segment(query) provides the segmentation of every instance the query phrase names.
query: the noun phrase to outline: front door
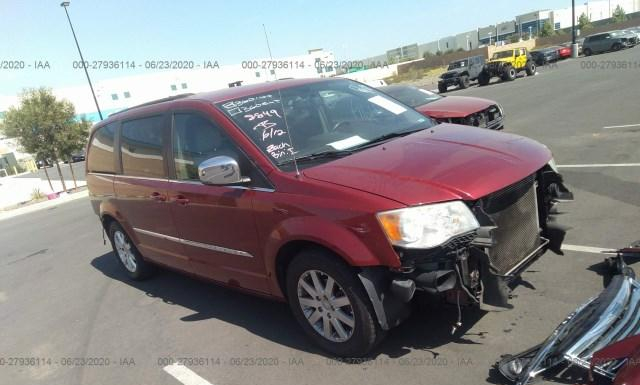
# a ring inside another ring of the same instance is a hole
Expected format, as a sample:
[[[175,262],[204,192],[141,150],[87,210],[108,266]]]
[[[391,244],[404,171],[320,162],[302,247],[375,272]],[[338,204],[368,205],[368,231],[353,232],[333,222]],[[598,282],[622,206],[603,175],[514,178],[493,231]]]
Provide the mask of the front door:
[[[252,204],[256,191],[250,187],[204,185],[199,180],[197,170],[198,165],[205,160],[218,156],[230,156],[238,161],[243,176],[249,176],[256,184],[253,165],[217,124],[200,114],[187,112],[174,114],[172,135],[173,149],[172,177],[169,186],[169,202],[175,223],[183,243],[186,255],[190,258],[194,272],[199,275],[233,286],[268,293],[269,289],[262,252],[259,245]]]

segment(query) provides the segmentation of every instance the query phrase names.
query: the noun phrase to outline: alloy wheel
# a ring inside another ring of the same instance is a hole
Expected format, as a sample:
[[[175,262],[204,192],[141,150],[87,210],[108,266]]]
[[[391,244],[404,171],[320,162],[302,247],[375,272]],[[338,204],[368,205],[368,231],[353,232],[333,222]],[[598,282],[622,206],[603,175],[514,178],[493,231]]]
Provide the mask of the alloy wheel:
[[[133,253],[131,244],[126,235],[122,232],[118,230],[114,232],[114,242],[115,246],[118,256],[123,264],[127,270],[131,272],[135,272],[137,267],[135,256]]]
[[[348,297],[343,289],[334,278],[319,270],[308,270],[301,275],[298,281],[297,288],[298,301],[304,315],[309,323],[319,335],[333,342],[345,342],[353,335],[355,328],[355,318],[353,308]]]

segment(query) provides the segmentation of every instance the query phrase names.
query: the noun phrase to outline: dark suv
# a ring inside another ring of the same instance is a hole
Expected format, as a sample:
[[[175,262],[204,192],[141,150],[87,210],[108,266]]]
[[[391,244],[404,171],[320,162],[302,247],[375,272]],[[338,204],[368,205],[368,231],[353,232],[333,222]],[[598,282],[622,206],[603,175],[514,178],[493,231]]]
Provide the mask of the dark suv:
[[[508,309],[509,283],[548,249],[558,250],[565,232],[553,221],[552,208],[558,198],[570,198],[547,148],[532,139],[487,130],[436,122],[377,90],[347,79],[292,79],[165,99],[119,112],[94,126],[87,152],[87,179],[92,205],[111,241],[117,259],[132,280],[148,277],[154,265],[164,266],[250,293],[289,302],[294,317],[317,344],[336,355],[352,357],[367,354],[386,332],[408,317],[416,292],[461,304],[474,302],[485,309]]]
[[[617,51],[626,48],[634,47],[638,42],[638,37],[622,31],[613,31],[611,32],[596,34],[586,37],[584,41],[582,50],[583,50],[584,55],[588,56],[595,54],[611,51]]]
[[[455,85],[462,89],[467,88],[470,84],[471,81],[475,81],[481,73],[486,59],[482,56],[475,56],[456,61],[450,63],[446,72],[441,75],[438,84],[439,93],[443,93],[447,92],[449,86]]]

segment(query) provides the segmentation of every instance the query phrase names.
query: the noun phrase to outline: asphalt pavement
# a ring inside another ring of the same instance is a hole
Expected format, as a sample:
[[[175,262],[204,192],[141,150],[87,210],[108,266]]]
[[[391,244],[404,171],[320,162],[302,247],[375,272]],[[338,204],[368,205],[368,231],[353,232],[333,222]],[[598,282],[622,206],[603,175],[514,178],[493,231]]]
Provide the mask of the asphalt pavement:
[[[575,307],[603,289],[602,254],[585,251],[624,246],[640,237],[640,111],[637,107],[640,68],[587,70],[584,61],[640,61],[640,48],[569,61],[541,69],[539,75],[510,82],[455,91],[451,95],[478,96],[500,101],[507,114],[505,130],[537,139],[551,148],[577,200],[562,205],[561,221],[573,228],[567,235],[565,255],[546,254],[524,274],[513,295],[514,310],[496,314],[464,309],[462,327],[453,336],[450,330],[458,315],[454,307],[420,306],[408,321],[391,331],[369,360],[340,361],[327,356],[308,341],[294,321],[286,305],[245,295],[165,270],[146,282],[132,282],[125,277],[108,245],[103,244],[99,224],[86,198],[0,222],[0,364],[0,382],[14,384],[214,384],[218,385],[281,384],[467,384],[498,383],[490,367],[502,354],[518,352],[542,341]],[[571,372],[558,374],[568,383],[578,382]],[[9,357],[36,359],[7,365]],[[176,360],[186,363],[187,372],[169,364]]]

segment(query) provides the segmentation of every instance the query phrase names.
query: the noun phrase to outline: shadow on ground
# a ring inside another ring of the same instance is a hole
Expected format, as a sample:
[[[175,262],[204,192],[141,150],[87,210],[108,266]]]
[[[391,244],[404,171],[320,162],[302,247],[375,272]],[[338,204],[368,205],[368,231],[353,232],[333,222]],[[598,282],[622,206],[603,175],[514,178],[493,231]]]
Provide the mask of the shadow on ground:
[[[178,305],[193,311],[191,315],[181,318],[185,322],[200,321],[210,319],[218,319],[241,327],[261,337],[291,348],[326,356],[324,352],[315,347],[307,338],[297,324],[290,312],[287,304],[249,295],[171,271],[160,269],[154,277],[145,281],[133,281],[125,274],[113,253],[109,252],[92,260],[91,265],[106,276],[124,283],[139,290],[148,296],[161,299],[166,303]],[[374,351],[371,358],[384,354],[393,358],[402,357],[415,349],[430,352],[436,358],[439,354],[436,349],[447,343],[470,344],[481,344],[486,333],[467,334],[470,328],[485,314],[475,308],[463,309],[463,326],[457,330],[455,334],[451,334],[452,325],[457,321],[457,308],[453,306],[437,306],[426,303],[417,305],[413,315],[400,326],[390,331],[385,339]]]

